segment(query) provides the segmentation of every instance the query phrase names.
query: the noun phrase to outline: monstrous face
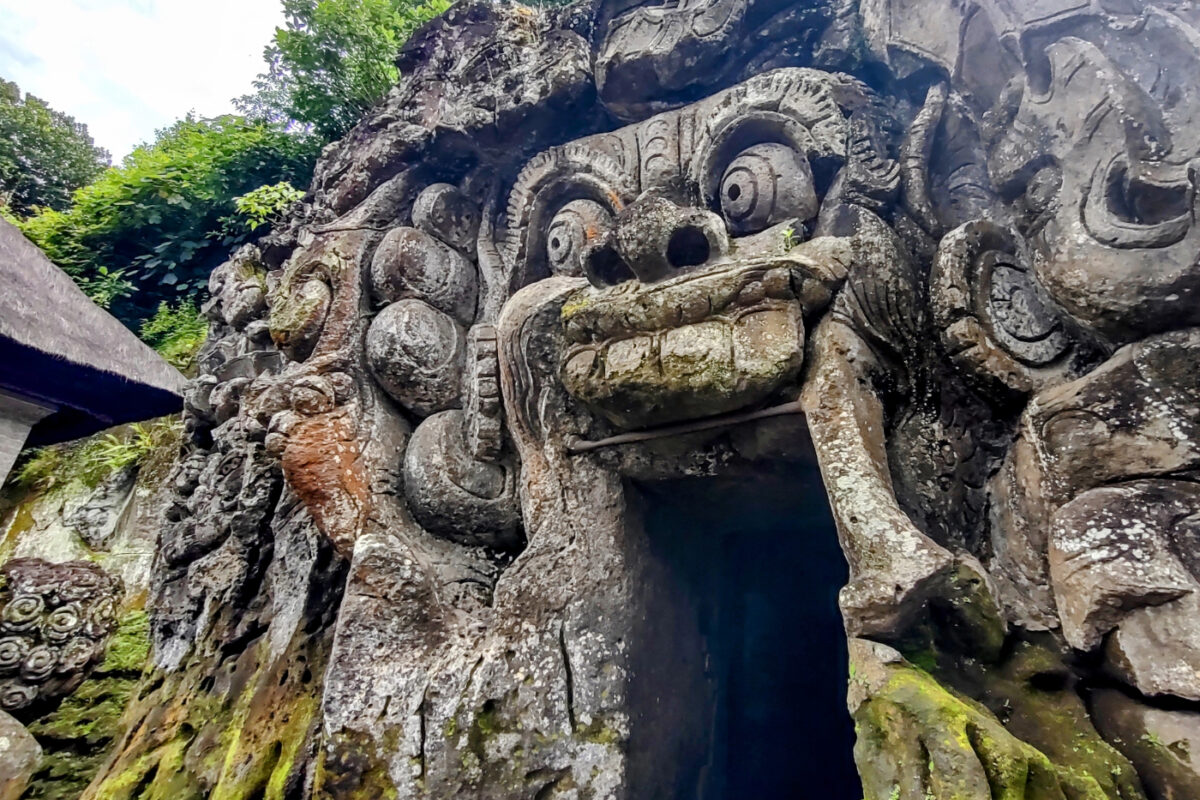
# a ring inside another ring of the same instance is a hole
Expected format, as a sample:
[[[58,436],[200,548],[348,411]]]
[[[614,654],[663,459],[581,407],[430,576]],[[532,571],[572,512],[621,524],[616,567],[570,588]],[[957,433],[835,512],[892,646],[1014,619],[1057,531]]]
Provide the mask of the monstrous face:
[[[1200,66],[1181,26],[1156,13],[1130,38],[1105,30],[1096,43],[1077,38],[1061,39],[1046,49],[1047,75],[1045,88],[1032,76],[992,155],[991,171],[1001,192],[1017,197],[1018,212],[1028,221],[1027,235],[1036,250],[1036,276],[1052,297],[1075,317],[1116,342],[1124,343],[1151,333],[1200,321],[1196,302],[1200,295],[1200,229],[1197,225],[1200,138],[1197,134],[1197,93],[1194,81],[1180,78],[1193,75]],[[1160,51],[1183,63],[1149,68]]]
[[[803,358],[804,318],[828,302],[831,277],[796,248],[819,209],[818,198],[842,160],[847,122],[833,94],[846,83],[828,74],[804,70],[783,70],[765,75],[705,101],[608,134],[590,137],[543,154],[524,169],[510,204],[510,249],[526,283],[549,273],[587,277],[590,284],[568,298],[560,314],[566,345],[560,375],[568,392],[622,428],[637,428],[732,411],[759,402],[796,382]]]

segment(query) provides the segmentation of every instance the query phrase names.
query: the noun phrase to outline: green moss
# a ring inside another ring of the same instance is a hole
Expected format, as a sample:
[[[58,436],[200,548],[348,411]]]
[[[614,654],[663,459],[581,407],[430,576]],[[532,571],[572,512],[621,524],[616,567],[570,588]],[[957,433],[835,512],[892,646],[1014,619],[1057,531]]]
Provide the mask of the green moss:
[[[320,703],[321,685],[308,676],[319,671],[327,655],[327,638],[309,639],[302,634],[286,654],[272,661],[267,643],[261,639],[233,658],[210,657],[192,662],[185,670],[169,675],[150,673],[144,677],[144,687],[128,714],[135,727],[86,799],[119,800],[277,800],[294,795],[308,767],[305,755],[313,749],[314,720]],[[114,653],[113,660],[130,663],[138,657],[133,647]]]
[[[104,674],[116,672],[131,672],[140,674],[149,659],[150,649],[150,635],[149,616],[141,610],[131,612],[122,617],[106,651],[104,660],[97,672]]]
[[[0,544],[0,563],[4,563],[11,558],[21,536],[34,527],[35,522],[32,512],[36,498],[27,498],[17,506],[13,519],[3,540]]]
[[[587,296],[586,292],[577,292],[568,298],[561,310],[560,317],[564,322],[580,311],[589,307],[592,303],[591,299]]]
[[[614,729],[607,726],[601,718],[597,717],[587,726],[577,725],[576,734],[588,742],[595,744],[602,744],[606,745],[615,744],[621,741],[620,733]]]
[[[110,639],[104,660],[82,684],[53,711],[31,722],[27,727],[43,747],[44,759],[26,792],[25,800],[73,800],[80,795],[107,758],[109,749],[122,732],[122,718],[149,654],[149,624],[145,612],[135,611],[122,616],[115,634]]]
[[[855,752],[868,800],[885,800],[896,785],[908,796],[930,796],[936,800],[975,800],[979,795],[980,767],[991,798],[1030,800],[1078,800],[1129,800],[1142,796],[1131,766],[1122,756],[1105,743],[1090,724],[1078,696],[1069,690],[1039,691],[1028,678],[1062,665],[1053,654],[1028,643],[1019,643],[1010,659],[987,674],[990,701],[999,701],[1012,712],[1007,727],[987,707],[942,685],[928,672],[907,664],[886,665],[887,682],[877,686],[855,714],[857,740]]]
[[[314,795],[321,797],[335,796],[341,800],[394,800],[399,796],[376,749],[374,741],[364,733],[343,731],[332,736],[317,765]]]

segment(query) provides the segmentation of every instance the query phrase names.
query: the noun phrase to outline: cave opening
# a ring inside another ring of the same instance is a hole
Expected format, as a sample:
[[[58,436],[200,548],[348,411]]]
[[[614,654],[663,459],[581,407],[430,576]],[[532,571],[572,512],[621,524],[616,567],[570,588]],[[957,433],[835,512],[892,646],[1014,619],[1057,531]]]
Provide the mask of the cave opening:
[[[741,800],[745,798],[857,800],[863,796],[852,758],[854,731],[845,703],[848,669],[845,637],[836,597],[848,574],[818,470],[810,463],[747,479],[683,479],[635,485],[656,584],[648,596],[644,653],[632,682],[634,716],[631,746],[631,778],[646,789],[636,796],[681,800]]]

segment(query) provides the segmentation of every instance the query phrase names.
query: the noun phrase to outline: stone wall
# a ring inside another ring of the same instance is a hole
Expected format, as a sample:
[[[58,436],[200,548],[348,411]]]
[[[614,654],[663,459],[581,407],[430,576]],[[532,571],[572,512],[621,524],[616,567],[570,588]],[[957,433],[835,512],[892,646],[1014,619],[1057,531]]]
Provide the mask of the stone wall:
[[[729,533],[654,516],[665,490],[687,483],[697,506],[736,507],[760,523],[773,485],[798,487],[818,468],[835,529],[779,523],[777,537],[836,536],[850,572],[837,600],[849,647],[848,702],[863,793],[870,800],[1200,797],[1192,740],[1200,737],[1194,541],[1200,442],[1197,184],[1200,174],[1200,13],[1191,2],[896,3],[703,0],[658,7],[599,1],[550,10],[468,1],[418,32],[399,55],[402,83],[342,141],[326,149],[302,209],[259,244],[240,251],[211,277],[210,336],[186,402],[187,446],[176,468],[150,580],[151,666],[124,718],[125,733],[83,797],[678,798],[736,796],[716,761],[728,714],[727,641],[708,622],[727,609],[679,580],[735,563],[718,558],[683,569],[687,537]],[[797,607],[785,636],[809,635],[822,609]],[[813,661],[846,642],[816,642]],[[797,658],[797,681],[820,673]]]

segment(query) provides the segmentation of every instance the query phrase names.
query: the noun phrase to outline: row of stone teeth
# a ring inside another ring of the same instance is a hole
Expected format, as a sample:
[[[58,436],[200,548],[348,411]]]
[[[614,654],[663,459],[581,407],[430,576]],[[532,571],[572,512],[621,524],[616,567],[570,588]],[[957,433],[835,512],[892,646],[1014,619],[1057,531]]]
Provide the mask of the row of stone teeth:
[[[683,377],[689,374],[711,372],[727,376],[733,389],[739,374],[769,372],[799,357],[803,335],[798,307],[784,305],[751,309],[734,319],[711,319],[695,324],[616,339],[602,344],[572,348],[564,360],[564,377],[569,389],[584,390],[596,381],[622,382],[653,381],[664,376]]]

